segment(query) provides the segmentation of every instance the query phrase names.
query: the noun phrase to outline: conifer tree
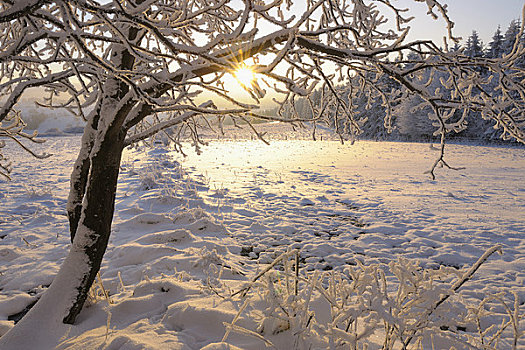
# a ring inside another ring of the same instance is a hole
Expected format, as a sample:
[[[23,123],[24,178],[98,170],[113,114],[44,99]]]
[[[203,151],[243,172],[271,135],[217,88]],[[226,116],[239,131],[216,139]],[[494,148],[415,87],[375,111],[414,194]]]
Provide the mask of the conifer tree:
[[[492,38],[492,40],[489,44],[489,47],[487,51],[487,57],[490,58],[498,58],[502,56],[504,51],[504,38],[501,31],[501,28],[498,24],[498,27]]]
[[[504,35],[503,46],[504,53],[507,54],[511,52],[513,48],[520,30],[521,23],[517,20],[512,20]]]
[[[464,53],[466,55],[470,57],[482,57],[483,55],[483,44],[481,40],[477,31],[473,30],[467,41],[466,46]]]

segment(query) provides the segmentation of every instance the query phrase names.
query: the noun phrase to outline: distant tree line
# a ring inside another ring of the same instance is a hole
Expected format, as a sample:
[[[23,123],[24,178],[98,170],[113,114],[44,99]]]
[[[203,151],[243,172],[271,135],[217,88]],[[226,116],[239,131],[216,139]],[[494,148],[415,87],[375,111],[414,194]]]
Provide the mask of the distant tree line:
[[[361,130],[360,139],[391,140],[426,141],[434,140],[433,134],[438,125],[431,107],[419,96],[415,94],[401,97],[398,102],[390,105],[388,112],[386,105],[378,93],[375,99],[370,99],[368,94],[359,91],[359,86],[344,85],[337,88],[342,96],[346,96],[345,103],[349,103]],[[521,24],[519,20],[512,20],[504,34],[499,25],[489,44],[484,44],[476,30],[462,43],[457,43],[448,50],[462,56],[480,59],[498,59],[511,53],[514,46],[518,44],[525,45],[525,35],[519,35]],[[480,111],[469,110],[463,115],[457,112],[449,118],[457,121],[447,137],[450,139],[463,139],[486,142],[500,142],[501,130],[496,129],[494,120],[480,118]],[[316,105],[322,98],[323,91],[316,89],[309,101],[305,98],[299,99],[293,103],[273,112],[286,116],[297,115],[302,116],[306,119],[312,117],[312,104]],[[420,83],[431,87],[436,94],[446,96],[452,93],[441,83],[446,75],[444,71],[441,77],[440,72],[429,69],[422,72],[418,71]],[[329,126],[342,134],[349,134],[353,126],[344,118],[337,118],[340,111],[324,109],[323,113],[328,114]],[[415,51],[402,58],[406,68],[421,61],[419,53]],[[494,83],[482,85],[486,92],[497,95],[503,93],[500,85]],[[399,83],[388,76],[388,82],[382,82],[392,90],[384,93],[400,90]],[[485,78],[499,73],[491,71],[480,66],[479,71]],[[525,68],[525,57],[519,56],[515,65],[517,69]]]

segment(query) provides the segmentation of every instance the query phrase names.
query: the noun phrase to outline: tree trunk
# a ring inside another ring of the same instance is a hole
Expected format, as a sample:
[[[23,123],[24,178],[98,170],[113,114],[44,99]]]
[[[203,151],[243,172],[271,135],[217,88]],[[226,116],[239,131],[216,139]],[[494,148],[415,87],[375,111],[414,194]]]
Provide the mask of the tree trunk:
[[[70,189],[67,206],[67,210],[70,227],[71,243],[74,240],[81,216],[82,204],[86,190],[89,172],[91,166],[90,156],[99,128],[99,122],[104,104],[110,101],[121,101],[127,94],[129,90],[129,86],[121,80],[111,78],[106,82],[104,90],[108,95],[99,98],[95,108],[91,113],[83,133],[82,140],[81,150],[74,165],[71,177]],[[133,69],[135,59],[123,45],[114,45],[111,62],[123,70],[129,70]],[[112,125],[120,129],[124,120],[131,109],[132,104],[128,101],[116,114],[118,125]],[[128,40],[133,41],[142,35],[146,32],[136,28],[130,27],[126,29]],[[139,0],[138,3],[142,3],[145,0]],[[110,86],[115,87],[112,92]]]
[[[89,117],[82,136],[81,145],[81,149],[75,162],[71,176],[70,184],[70,188],[67,205],[67,211],[69,222],[71,242],[73,242],[80,218],[81,215],[82,203],[86,189],[90,166],[90,156],[95,140],[96,131],[98,127],[98,122],[100,118],[101,106],[102,99],[100,99],[98,104]]]
[[[115,138],[105,137],[96,154],[91,156],[91,165],[80,219],[73,244],[75,248],[82,248],[88,259],[89,271],[83,275],[77,288],[77,296],[73,304],[63,322],[72,324],[81,310],[91,286],[100,267],[108,242],[110,235],[115,203],[115,198],[124,136],[120,135]]]
[[[75,279],[77,279],[71,299],[72,305],[68,307],[67,314],[63,319],[64,323],[73,324],[85,301],[89,290],[99,270],[109,240],[115,205],[115,198],[121,159],[126,133],[122,126],[136,102],[129,94],[121,100],[123,86],[114,80],[114,84],[109,83],[106,88],[116,87],[113,96],[106,96],[93,117],[92,126],[96,122],[97,129],[86,127],[85,134],[89,134],[83,140],[83,146],[77,161],[79,167],[75,168],[72,178],[70,199],[82,199],[80,211],[78,207],[78,201],[67,209],[74,209],[69,214],[73,224],[78,223],[73,234],[73,242],[70,255],[78,254],[80,259],[77,263],[85,266],[77,268]],[[77,172],[78,177],[73,176]]]
[[[129,87],[123,80],[116,78],[110,78],[104,84],[103,93],[84,131],[81,149],[71,176],[70,192],[67,207],[72,245],[71,251],[84,256],[84,261],[79,264],[86,264],[85,269],[79,268],[78,274],[79,282],[75,287],[72,305],[63,319],[63,323],[72,324],[82,309],[90,288],[99,270],[110,236],[115,203],[115,198],[121,158],[127,129],[123,128],[123,124],[137,101],[129,91]],[[117,66],[124,70],[133,68],[135,59],[123,45],[114,45],[112,52],[111,61]],[[141,30],[129,26],[126,30],[129,41],[133,41],[140,35]]]

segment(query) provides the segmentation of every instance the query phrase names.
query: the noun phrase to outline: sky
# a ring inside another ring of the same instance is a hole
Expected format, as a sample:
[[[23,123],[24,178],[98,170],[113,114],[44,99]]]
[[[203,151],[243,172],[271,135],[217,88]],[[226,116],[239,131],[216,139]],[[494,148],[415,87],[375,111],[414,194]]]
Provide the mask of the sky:
[[[525,0],[446,0],[441,2],[448,5],[449,15],[455,23],[454,31],[454,35],[463,37],[464,41],[471,34],[473,29],[477,31],[485,44],[489,43],[498,25],[501,25],[502,32],[504,32],[512,20],[521,18],[522,9],[525,3]],[[406,7],[410,7],[411,11],[416,17],[412,25],[413,31],[409,39],[431,39],[441,44],[443,36],[447,34],[445,23],[442,19],[435,21],[425,16],[427,7],[425,3],[415,3],[415,0],[398,0],[397,3]]]

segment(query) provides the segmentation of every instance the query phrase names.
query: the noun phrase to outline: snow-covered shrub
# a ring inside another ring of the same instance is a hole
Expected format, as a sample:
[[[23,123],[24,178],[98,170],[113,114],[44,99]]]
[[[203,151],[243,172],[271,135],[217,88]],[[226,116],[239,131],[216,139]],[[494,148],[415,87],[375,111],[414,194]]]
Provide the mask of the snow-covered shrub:
[[[241,295],[245,300],[239,314],[227,327],[224,342],[231,331],[263,338],[267,345],[278,348],[309,349],[474,349],[517,349],[518,340],[523,334],[520,323],[524,316],[519,304],[518,296],[508,292],[487,296],[474,306],[463,300],[459,288],[468,281],[481,265],[499,247],[494,247],[485,253],[470,269],[463,271],[445,267],[435,270],[421,268],[416,262],[403,259],[389,263],[365,265],[356,260],[356,265],[347,267],[343,273],[332,271],[303,273],[295,269],[295,262],[288,260],[294,252],[285,253],[254,278],[250,284],[233,295]],[[247,330],[234,324],[242,313],[256,320],[259,325],[257,329]],[[283,271],[274,269],[279,263]]]
[[[145,191],[157,188],[159,187],[160,177],[161,179],[162,174],[161,170],[157,168],[157,169],[150,168],[148,171],[141,172],[139,175],[140,179],[140,184],[138,189],[141,191]]]
[[[47,197],[52,197],[53,195],[53,188],[47,185],[41,186],[35,187],[37,186],[28,185],[30,186],[24,186],[26,194],[26,196],[32,199]]]
[[[179,187],[180,185],[180,179],[184,178],[185,175],[179,163],[170,159],[164,154],[157,154],[154,162],[143,167],[140,170],[136,170],[140,180],[138,188],[139,191],[146,191],[158,188],[170,188],[174,186]],[[131,170],[136,171],[133,167]]]

